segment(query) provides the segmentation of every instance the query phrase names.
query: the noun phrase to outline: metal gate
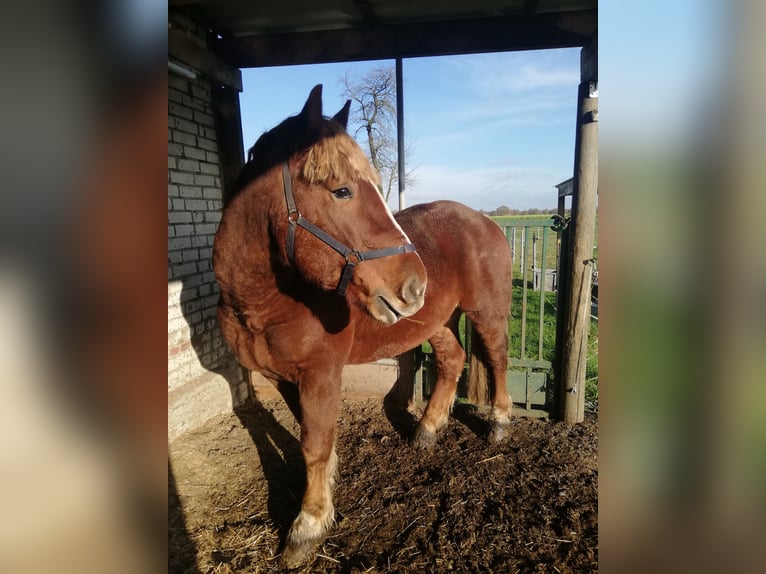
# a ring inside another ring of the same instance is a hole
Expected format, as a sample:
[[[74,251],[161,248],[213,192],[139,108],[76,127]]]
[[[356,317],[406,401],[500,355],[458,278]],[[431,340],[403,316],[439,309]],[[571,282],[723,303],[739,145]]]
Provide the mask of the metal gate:
[[[492,218],[503,230],[510,246],[513,266],[513,298],[508,322],[509,344],[509,364],[506,376],[508,390],[513,400],[515,413],[531,416],[548,416],[554,397],[551,373],[555,347],[557,275],[560,248],[558,233],[551,228],[551,216],[510,216]],[[437,377],[430,346],[425,342],[415,353],[415,375],[414,400],[424,400],[429,396]],[[458,334],[468,357],[458,385],[458,400],[466,401],[471,367],[471,330],[470,322],[462,315]]]

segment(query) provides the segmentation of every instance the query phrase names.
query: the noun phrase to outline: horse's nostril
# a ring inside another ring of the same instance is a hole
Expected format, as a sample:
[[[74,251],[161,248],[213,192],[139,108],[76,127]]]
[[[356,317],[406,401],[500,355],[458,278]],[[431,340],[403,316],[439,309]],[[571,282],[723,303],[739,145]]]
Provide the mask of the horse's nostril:
[[[419,277],[415,276],[412,276],[403,283],[402,290],[402,299],[407,303],[412,303],[422,299],[425,289],[425,282],[421,281]]]

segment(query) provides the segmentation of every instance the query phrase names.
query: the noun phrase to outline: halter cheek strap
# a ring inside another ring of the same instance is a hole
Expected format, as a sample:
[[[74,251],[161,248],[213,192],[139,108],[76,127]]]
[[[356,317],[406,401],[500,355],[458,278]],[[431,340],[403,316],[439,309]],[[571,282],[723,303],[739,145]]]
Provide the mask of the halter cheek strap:
[[[282,165],[283,185],[288,211],[288,229],[286,243],[286,249],[289,262],[294,265],[294,250],[296,228],[301,227],[343,256],[346,262],[341,274],[337,289],[339,295],[344,296],[357,264],[363,261],[412,252],[416,252],[415,248],[410,242],[399,246],[361,252],[346,246],[303,217],[297,209],[294,198],[288,164],[285,161]]]

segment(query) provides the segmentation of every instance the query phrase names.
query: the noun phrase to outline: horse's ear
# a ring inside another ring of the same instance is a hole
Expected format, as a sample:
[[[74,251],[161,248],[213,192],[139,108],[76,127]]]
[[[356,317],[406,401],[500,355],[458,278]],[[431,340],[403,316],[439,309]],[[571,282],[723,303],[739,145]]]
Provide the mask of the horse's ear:
[[[320,126],[322,118],[322,84],[318,84],[312,89],[306,102],[300,114],[306,122],[309,131],[313,131]]]
[[[344,130],[347,126],[351,101],[349,98],[339,112],[333,116],[333,119],[343,126]]]

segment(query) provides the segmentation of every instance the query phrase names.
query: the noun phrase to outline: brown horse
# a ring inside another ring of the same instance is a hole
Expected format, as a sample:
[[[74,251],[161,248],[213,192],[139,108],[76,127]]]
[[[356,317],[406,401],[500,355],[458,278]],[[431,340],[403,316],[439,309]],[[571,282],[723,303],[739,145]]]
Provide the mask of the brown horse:
[[[335,448],[342,366],[399,355],[429,339],[435,353],[438,379],[417,430],[414,442],[421,447],[434,443],[438,431],[446,425],[466,356],[455,334],[459,309],[469,316],[484,348],[481,353],[493,382],[492,414],[495,439],[504,436],[512,408],[506,387],[507,346],[506,323],[510,305],[511,265],[509,248],[501,229],[488,218],[460,204],[444,201],[403,210],[394,219],[378,191],[378,177],[360,148],[345,131],[350,101],[332,119],[322,116],[321,85],[313,89],[302,111],[259,137],[224,209],[214,248],[214,266],[221,293],[218,314],[222,332],[243,366],[272,380],[301,425],[301,445],[306,467],[306,489],[299,515],[292,524],[282,558],[288,568],[300,565],[324,538],[334,519],[332,495],[337,458]]]

